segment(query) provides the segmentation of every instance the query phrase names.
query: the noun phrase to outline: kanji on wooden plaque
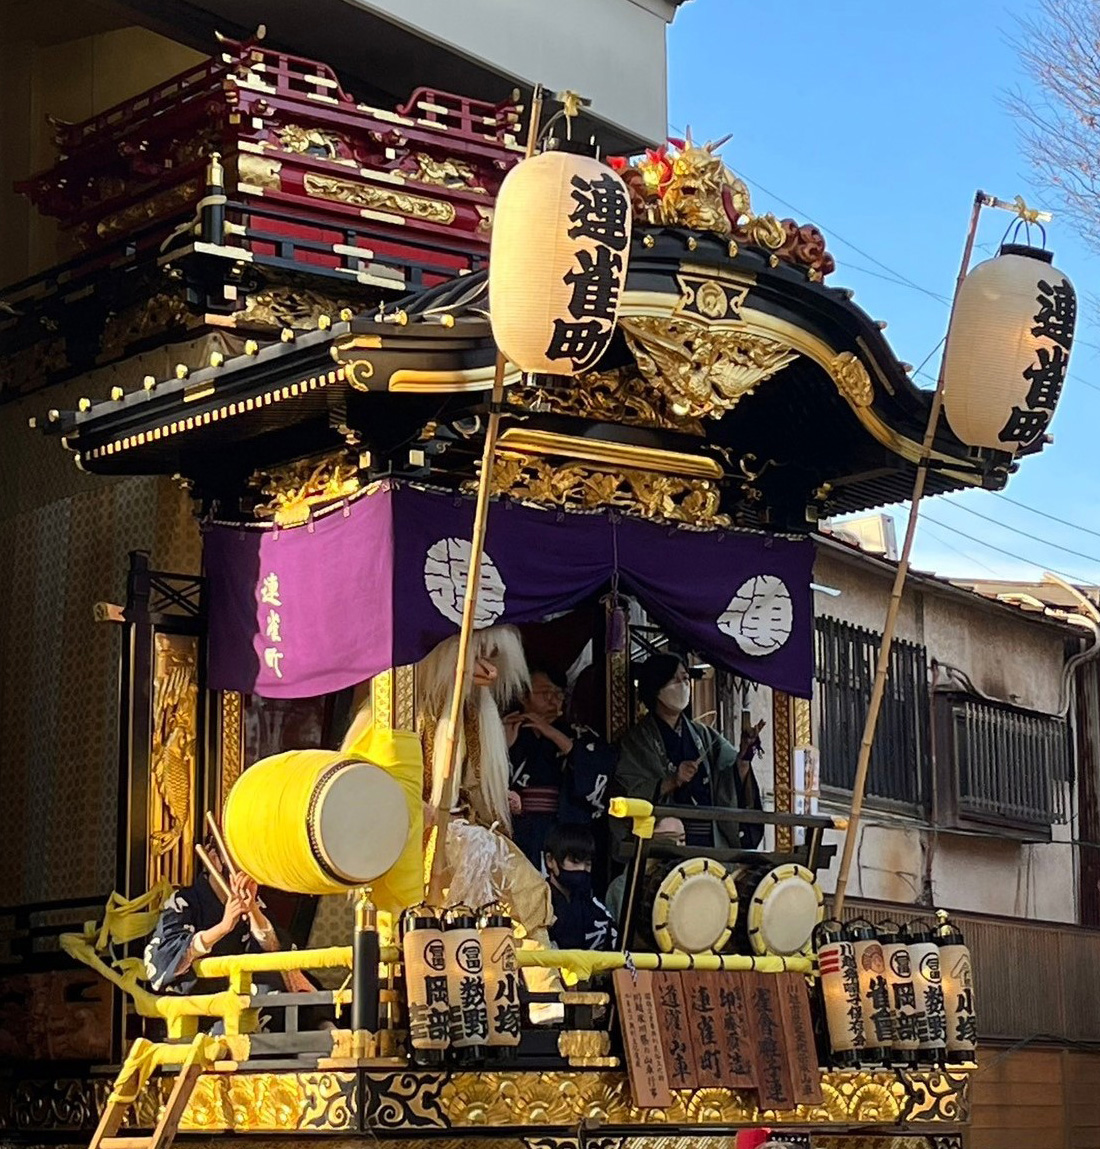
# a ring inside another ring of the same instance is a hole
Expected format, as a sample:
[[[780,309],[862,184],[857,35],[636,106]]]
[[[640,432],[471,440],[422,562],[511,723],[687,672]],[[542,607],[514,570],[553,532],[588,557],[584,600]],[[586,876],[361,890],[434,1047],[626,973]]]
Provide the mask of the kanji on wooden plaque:
[[[791,1074],[794,1100],[798,1104],[820,1104],[822,1100],[819,1065],[814,1036],[807,984],[803,975],[789,972],[778,976],[781,1011]]]
[[[700,1085],[688,1025],[688,1013],[685,987],[680,972],[665,972],[653,973],[653,983],[660,1029],[660,1038],[668,1080],[672,1089],[694,1089]]]
[[[761,1108],[769,1109],[792,1109],[795,1104],[781,1009],[778,977],[774,974],[744,973],[749,1024],[756,1079]]]
[[[660,1029],[653,985],[653,972],[616,970],[612,977],[622,1029],[627,1064],[634,1103],[640,1108],[665,1108],[672,1104],[672,1098],[659,1034]]]
[[[718,1006],[717,1016],[722,1038],[722,1047],[725,1054],[726,1084],[734,1088],[754,1088],[756,1084],[753,1061],[743,974],[733,971],[721,971],[710,975],[714,993]]]

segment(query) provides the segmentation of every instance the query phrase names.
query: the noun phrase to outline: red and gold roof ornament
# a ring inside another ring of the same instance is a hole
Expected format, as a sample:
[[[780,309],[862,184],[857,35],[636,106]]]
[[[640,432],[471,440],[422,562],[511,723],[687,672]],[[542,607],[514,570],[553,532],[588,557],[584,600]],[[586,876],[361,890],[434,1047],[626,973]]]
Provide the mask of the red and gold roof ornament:
[[[739,244],[762,249],[778,261],[804,268],[811,280],[819,281],[835,269],[835,260],[827,250],[825,238],[816,227],[787,218],[779,219],[771,213],[753,214],[748,187],[721,160],[717,152],[729,137],[700,146],[694,143],[689,130],[686,139],[670,138],[667,144],[651,150],[632,162],[620,156],[609,161],[622,177],[629,190],[636,223],[644,225],[678,227],[724,235]]]

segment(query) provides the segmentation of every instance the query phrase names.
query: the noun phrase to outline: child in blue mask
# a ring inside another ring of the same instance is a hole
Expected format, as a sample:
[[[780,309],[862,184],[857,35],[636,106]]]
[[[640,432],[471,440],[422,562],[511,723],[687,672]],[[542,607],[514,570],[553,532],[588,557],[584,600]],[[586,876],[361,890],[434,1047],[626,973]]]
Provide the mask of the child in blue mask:
[[[559,949],[612,950],[617,947],[617,934],[612,917],[606,906],[594,896],[592,886],[592,863],[595,847],[592,831],[584,825],[558,824],[548,832],[544,845],[544,859],[550,883],[555,920],[549,931],[551,939]]]

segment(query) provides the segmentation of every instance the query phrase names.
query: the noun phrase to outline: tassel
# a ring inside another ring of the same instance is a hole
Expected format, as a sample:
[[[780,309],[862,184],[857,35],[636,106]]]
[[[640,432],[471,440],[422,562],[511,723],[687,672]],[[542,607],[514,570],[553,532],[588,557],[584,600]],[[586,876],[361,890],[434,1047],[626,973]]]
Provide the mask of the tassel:
[[[627,634],[627,626],[626,613],[622,606],[617,605],[608,613],[606,640],[606,652],[611,653],[622,653],[626,650]]]

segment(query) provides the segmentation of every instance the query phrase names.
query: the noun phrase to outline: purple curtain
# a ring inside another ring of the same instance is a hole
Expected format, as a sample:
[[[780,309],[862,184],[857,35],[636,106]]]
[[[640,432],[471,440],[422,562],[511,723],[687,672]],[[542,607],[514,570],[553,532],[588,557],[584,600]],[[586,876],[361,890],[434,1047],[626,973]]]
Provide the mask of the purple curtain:
[[[210,681],[212,688],[241,690],[271,697],[299,697],[337,691],[393,666],[417,661],[460,626],[474,512],[473,500],[396,485],[385,485],[307,526],[278,530],[213,526],[206,535],[205,561],[210,593]],[[476,625],[534,622],[577,606],[605,587],[616,569],[622,586],[681,644],[742,675],[805,698],[812,689],[812,542],[754,534],[677,529],[619,516],[558,512],[499,502],[491,506]]]

